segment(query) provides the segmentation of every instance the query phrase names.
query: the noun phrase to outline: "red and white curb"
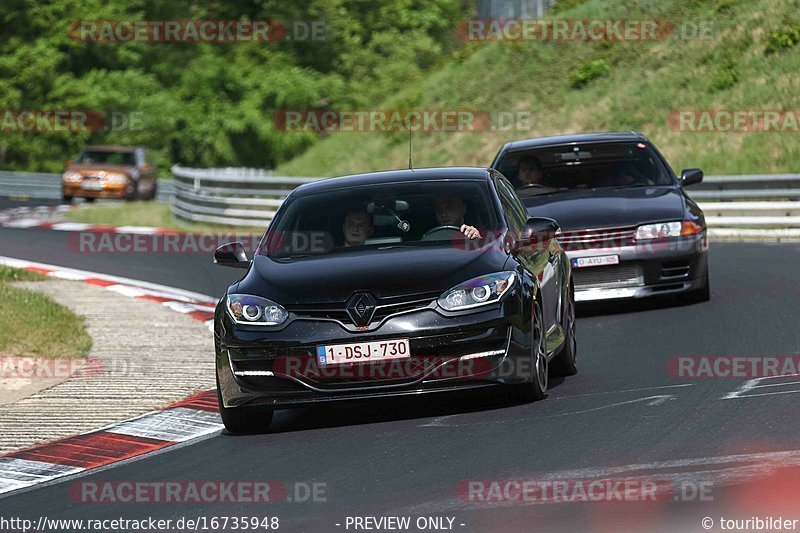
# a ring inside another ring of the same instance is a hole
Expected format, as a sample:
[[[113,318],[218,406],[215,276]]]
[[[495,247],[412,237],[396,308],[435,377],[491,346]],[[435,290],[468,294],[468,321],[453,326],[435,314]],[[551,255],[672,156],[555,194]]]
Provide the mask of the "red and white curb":
[[[212,330],[214,313],[217,300],[208,296],[194,292],[143,281],[41,263],[0,256],[0,265],[41,273],[56,278],[83,282],[130,297],[155,301],[175,311],[186,314],[195,319],[203,322]]]
[[[0,495],[17,490],[118,462],[220,431],[223,427],[219,417],[215,390],[209,390],[196,394],[166,408],[108,426],[91,432],[54,441],[0,457]],[[201,294],[142,281],[0,256],[0,265],[41,273],[57,278],[84,282],[131,297],[156,301],[178,312],[186,314],[212,328],[215,299]]]
[[[0,495],[23,488],[115,463],[220,431],[223,427],[219,417],[215,390],[199,393],[167,408],[109,426],[102,429],[36,446],[0,457]]]
[[[0,227],[24,229],[48,229],[57,231],[78,232],[95,232],[150,235],[167,234],[184,234],[184,231],[166,228],[143,226],[115,226],[63,221],[63,214],[76,207],[69,205],[59,205],[57,206],[22,207],[8,209],[0,212]]]

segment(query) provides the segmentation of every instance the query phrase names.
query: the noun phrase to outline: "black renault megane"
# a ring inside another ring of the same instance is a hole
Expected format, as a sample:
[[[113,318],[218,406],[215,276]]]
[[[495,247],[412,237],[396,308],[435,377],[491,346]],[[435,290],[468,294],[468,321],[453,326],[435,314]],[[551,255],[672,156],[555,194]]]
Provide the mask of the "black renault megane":
[[[443,168],[381,172],[328,179],[303,185],[290,194],[279,209],[250,260],[241,242],[222,245],[213,256],[217,264],[248,269],[243,278],[231,286],[217,306],[214,324],[218,394],[222,420],[230,432],[248,432],[268,427],[275,409],[325,401],[411,395],[505,385],[530,401],[546,396],[549,372],[567,375],[575,373],[577,352],[571,267],[556,238],[560,230],[552,218],[529,218],[511,184],[496,170],[472,168]]]

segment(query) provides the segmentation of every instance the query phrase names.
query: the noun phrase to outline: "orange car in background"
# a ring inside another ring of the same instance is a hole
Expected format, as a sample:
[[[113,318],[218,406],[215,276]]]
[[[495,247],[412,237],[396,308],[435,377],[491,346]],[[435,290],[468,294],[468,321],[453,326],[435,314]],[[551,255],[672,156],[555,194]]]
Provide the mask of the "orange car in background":
[[[62,197],[65,202],[70,202],[75,198],[85,198],[88,203],[98,198],[123,199],[129,201],[140,200],[153,200],[157,192],[157,170],[151,161],[149,152],[145,147],[119,146],[89,146],[83,150],[75,161],[69,161],[62,177]]]

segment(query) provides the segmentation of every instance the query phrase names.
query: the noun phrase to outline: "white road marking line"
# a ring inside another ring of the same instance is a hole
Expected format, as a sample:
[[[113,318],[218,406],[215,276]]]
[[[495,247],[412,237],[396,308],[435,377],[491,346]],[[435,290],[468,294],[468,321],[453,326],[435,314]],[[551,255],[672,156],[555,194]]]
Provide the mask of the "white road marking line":
[[[639,388],[617,390],[611,391],[604,391],[582,394],[564,396],[548,398],[549,401],[555,400],[559,400],[590,396],[601,395],[616,394],[632,392],[637,392],[657,390],[665,389],[691,387],[697,385],[693,383],[688,383],[686,384],[681,384],[660,386]]]
[[[672,481],[674,491],[676,482],[697,485],[704,484],[715,489],[725,486],[735,485],[764,478],[783,468],[800,466],[800,450],[706,457],[624,465],[607,467],[595,467],[547,472],[521,474],[516,472],[511,476],[498,475],[498,481],[505,479],[544,481],[557,480],[627,479],[634,480],[638,479]],[[403,508],[404,513],[423,514],[434,511],[440,513],[447,511],[466,510],[481,508],[527,505],[538,505],[551,502],[532,501],[466,502],[454,497],[441,500],[430,501],[419,505]],[[732,466],[720,468],[714,467],[728,464]],[[483,476],[479,479],[487,480],[490,476]]]
[[[180,302],[171,301],[161,303],[172,310],[183,314],[187,314],[196,310],[195,308],[188,304]]]
[[[51,277],[68,280],[75,281],[85,281],[89,276],[72,272],[68,272],[54,271],[49,274]]]
[[[159,228],[153,227],[131,226],[121,226],[117,227],[113,230],[117,233],[142,234],[153,234],[157,232]]]
[[[92,227],[92,225],[87,223],[67,222],[63,222],[54,224],[49,228],[58,231],[84,231]]]
[[[118,285],[112,285],[105,287],[107,291],[108,290],[125,296],[134,297],[138,297],[143,296],[147,293],[140,288],[126,285],[116,284]]]
[[[32,219],[28,218],[26,219],[20,219],[8,221],[4,223],[4,227],[17,228],[29,228],[41,225],[44,222],[38,219]]]
[[[176,299],[181,299],[192,302],[216,305],[218,299],[203,294],[149,282],[116,276],[91,272],[60,266],[0,256],[0,264],[12,267],[21,268],[33,267],[60,272],[66,272],[120,284],[128,285],[154,291],[153,294]]]
[[[513,422],[542,420],[582,414],[638,403],[645,402],[647,406],[657,406],[662,404],[669,400],[675,400],[677,397],[673,395],[655,395],[652,396],[619,402],[587,409],[551,415],[547,415],[521,418],[515,418]],[[436,418],[433,420],[416,427],[438,427],[436,428],[451,427],[482,426],[505,423],[509,421],[508,419],[493,419],[483,422],[471,422],[451,424],[444,423],[447,418],[461,416],[456,414]]]
[[[106,431],[114,433],[124,434],[173,442],[183,442],[210,433],[220,431],[223,427],[218,413],[178,407],[150,414],[135,420],[127,421],[111,427]]]
[[[785,394],[800,393],[800,389],[785,391],[761,393],[750,393],[751,390],[762,388],[777,386],[785,386],[800,383],[796,381],[787,383],[765,384],[760,383],[766,380],[784,378],[798,378],[800,374],[787,374],[785,375],[767,376],[749,380],[744,383],[736,390],[726,394],[719,399],[723,400],[730,399],[735,399]]]

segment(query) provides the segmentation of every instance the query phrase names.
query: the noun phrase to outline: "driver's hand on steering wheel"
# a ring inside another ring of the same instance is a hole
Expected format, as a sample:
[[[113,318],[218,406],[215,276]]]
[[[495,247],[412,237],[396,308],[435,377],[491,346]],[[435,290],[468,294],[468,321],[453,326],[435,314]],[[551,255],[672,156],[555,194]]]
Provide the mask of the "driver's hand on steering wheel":
[[[460,227],[460,231],[469,239],[477,239],[481,237],[480,233],[475,227],[464,224]]]

